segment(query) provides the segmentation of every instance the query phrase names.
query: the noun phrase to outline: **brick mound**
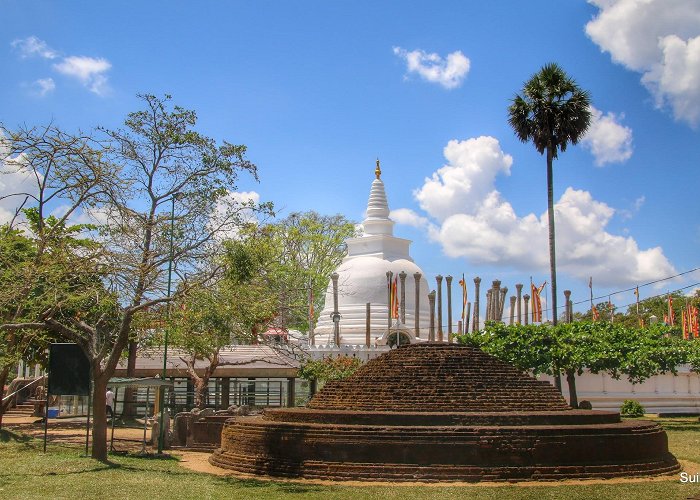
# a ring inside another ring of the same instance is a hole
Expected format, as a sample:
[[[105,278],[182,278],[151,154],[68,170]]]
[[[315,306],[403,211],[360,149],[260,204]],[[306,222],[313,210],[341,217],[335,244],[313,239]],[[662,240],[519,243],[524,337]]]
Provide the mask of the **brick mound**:
[[[433,343],[411,345],[391,351],[366,363],[352,376],[340,381],[329,382],[309,403],[309,408],[328,410],[386,411],[476,412],[487,411],[545,411],[568,410],[568,405],[559,392],[548,382],[535,380],[508,364],[475,348]]]
[[[626,477],[677,473],[681,467],[668,450],[666,434],[660,426],[648,421],[622,421],[616,412],[570,410],[557,390],[474,348],[436,343],[401,347],[369,362],[348,379],[327,384],[311,401],[308,407],[269,410],[261,417],[228,419],[222,432],[221,445],[209,459],[213,465],[250,474],[330,480],[397,481],[504,481]]]

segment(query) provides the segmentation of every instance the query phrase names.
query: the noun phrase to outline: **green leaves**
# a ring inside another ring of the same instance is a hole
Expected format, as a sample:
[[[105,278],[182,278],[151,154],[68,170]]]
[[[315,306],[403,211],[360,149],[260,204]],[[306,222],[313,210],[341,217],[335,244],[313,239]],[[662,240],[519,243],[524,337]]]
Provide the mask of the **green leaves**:
[[[329,381],[343,379],[355,373],[362,365],[362,361],[358,358],[346,356],[339,356],[337,357],[331,357],[318,360],[309,361],[300,367],[299,376],[304,379],[309,380]]]
[[[568,143],[577,144],[587,130],[590,122],[590,94],[582,89],[555,62],[544,66],[523,85],[522,94],[514,97],[508,110],[510,125],[521,142],[531,141],[539,153],[543,154],[548,147],[555,159],[559,150],[565,151]]]
[[[569,371],[581,374],[585,368],[594,373],[606,372],[615,378],[626,376],[632,383],[640,383],[654,375],[667,372],[675,373],[677,365],[691,362],[696,369],[700,371],[700,341],[688,341],[673,335],[673,329],[659,323],[645,328],[631,328],[617,323],[580,321],[571,323],[561,323],[555,326],[535,324],[507,326],[501,323],[488,322],[483,332],[457,337],[460,343],[479,347],[491,354],[524,370],[552,375]]]

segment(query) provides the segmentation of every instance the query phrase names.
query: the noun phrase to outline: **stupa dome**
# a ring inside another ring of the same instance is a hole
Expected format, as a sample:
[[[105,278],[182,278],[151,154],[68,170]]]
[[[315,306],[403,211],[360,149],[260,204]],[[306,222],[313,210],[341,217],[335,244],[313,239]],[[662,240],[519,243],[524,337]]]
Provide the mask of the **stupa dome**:
[[[408,335],[412,342],[416,340],[427,340],[429,327],[429,306],[428,299],[429,287],[421,269],[410,256],[409,249],[411,241],[393,236],[393,222],[389,217],[390,211],[380,168],[377,160],[376,177],[372,183],[361,237],[346,240],[348,253],[335,272],[339,275],[338,282],[338,310],[341,316],[340,325],[340,344],[364,344],[366,340],[366,304],[370,302],[372,342],[382,343],[386,338],[388,323],[387,271],[397,278],[401,272],[406,273],[405,286],[405,321],[401,330]],[[334,325],[330,317],[334,310],[332,283],[328,284],[324,306],[315,328],[316,344],[331,344]],[[415,338],[415,319],[416,273],[420,273],[419,297],[419,337]]]

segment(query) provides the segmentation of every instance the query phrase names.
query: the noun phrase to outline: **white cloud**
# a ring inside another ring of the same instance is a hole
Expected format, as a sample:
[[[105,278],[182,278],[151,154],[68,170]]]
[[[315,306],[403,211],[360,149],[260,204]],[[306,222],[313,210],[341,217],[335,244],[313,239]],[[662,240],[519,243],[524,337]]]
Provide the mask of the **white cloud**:
[[[630,219],[639,212],[639,211],[644,204],[646,200],[645,196],[642,195],[634,201],[629,209],[618,209],[617,211],[620,216],[624,219]]]
[[[430,178],[426,178],[422,187],[413,193],[423,210],[439,220],[443,220],[451,215],[466,212],[473,212],[485,197],[493,188],[496,175],[501,172],[509,176],[513,158],[501,150],[497,138],[484,136],[463,141],[450,140],[442,152],[449,163],[434,172]]]
[[[685,121],[696,127],[700,121],[700,3],[696,0],[588,0],[600,10],[598,15],[586,25],[586,33],[604,51],[610,53],[613,60],[631,70],[642,73],[641,81],[653,95],[658,107],[670,106],[676,119]]]
[[[19,52],[20,58],[27,58],[37,56],[47,59],[54,59],[58,57],[58,53],[49,47],[46,43],[35,36],[30,36],[24,39],[15,39],[11,44],[12,48]]]
[[[582,141],[583,146],[591,151],[594,157],[596,166],[602,166],[608,163],[624,162],[632,156],[633,149],[632,144],[632,130],[628,127],[620,124],[619,120],[625,119],[623,114],[617,115],[611,112],[604,115],[601,111],[591,106],[592,117],[590,127]]]
[[[54,91],[56,86],[54,80],[50,78],[39,79],[32,83],[32,87],[34,88],[36,95],[40,97],[44,97]]]
[[[401,209],[392,210],[389,216],[392,220],[400,224],[406,225],[418,228],[426,228],[430,224],[428,218],[420,216],[412,210],[405,208],[399,208]]]
[[[394,54],[405,60],[407,64],[407,69],[408,73],[416,73],[424,79],[430,82],[439,84],[448,89],[452,89],[461,85],[470,69],[470,60],[460,51],[456,51],[451,53],[444,59],[436,53],[427,53],[419,49],[410,52],[400,47],[393,47]]]
[[[403,209],[396,210],[391,214],[397,222],[424,228],[431,239],[441,245],[446,255],[455,258],[465,258],[475,264],[500,264],[531,272],[537,271],[546,272],[549,266],[547,213],[520,216],[495,187],[496,175],[510,173],[512,158],[502,151],[497,140],[491,136],[461,141],[451,140],[443,152],[449,163],[438,170],[413,194],[428,217]],[[591,275],[602,285],[621,285],[665,277],[677,273],[660,248],[640,249],[634,238],[614,235],[607,231],[608,224],[616,211],[605,203],[594,200],[589,192],[569,187],[555,204],[558,269],[570,275],[585,279]],[[641,198],[635,202],[639,207],[645,200]]]
[[[112,65],[107,59],[84,56],[71,56],[61,57],[59,61],[52,64],[52,69],[61,74],[76,79],[90,91],[100,96],[106,96],[110,90],[108,83],[107,72],[111,69]],[[35,56],[45,59],[54,60],[60,57],[58,52],[49,47],[46,43],[35,36],[30,36],[24,39],[17,39],[10,43],[12,48],[16,50],[23,59]],[[36,95],[42,97],[55,90],[56,84],[52,78],[45,78],[34,81],[31,85],[25,84]]]
[[[60,63],[54,64],[54,69],[63,74],[77,79],[92,92],[101,96],[105,95],[109,90],[105,73],[111,68],[111,64],[105,58],[95,58],[84,56],[70,56],[63,59]]]
[[[217,240],[222,241],[226,239],[237,239],[239,234],[239,227],[235,225],[225,223],[230,220],[231,212],[238,212],[242,222],[257,224],[258,220],[257,215],[254,209],[260,202],[260,197],[259,193],[252,191],[242,192],[230,191],[227,195],[219,199],[210,220],[210,227],[212,228],[223,225],[224,229],[217,234]]]
[[[38,192],[37,181],[32,172],[23,166],[22,158],[14,158],[10,157],[10,150],[0,132],[0,224],[4,224],[10,222],[14,216],[16,211],[27,197],[21,193],[36,195]]]

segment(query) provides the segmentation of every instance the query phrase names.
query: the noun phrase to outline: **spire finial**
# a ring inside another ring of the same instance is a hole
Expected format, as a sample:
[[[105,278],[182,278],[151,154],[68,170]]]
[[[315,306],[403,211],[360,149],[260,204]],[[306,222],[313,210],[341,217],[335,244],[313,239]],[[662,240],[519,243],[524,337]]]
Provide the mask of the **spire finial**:
[[[381,173],[380,162],[378,158],[377,158],[376,162],[376,166],[375,173],[377,179],[380,179]]]

